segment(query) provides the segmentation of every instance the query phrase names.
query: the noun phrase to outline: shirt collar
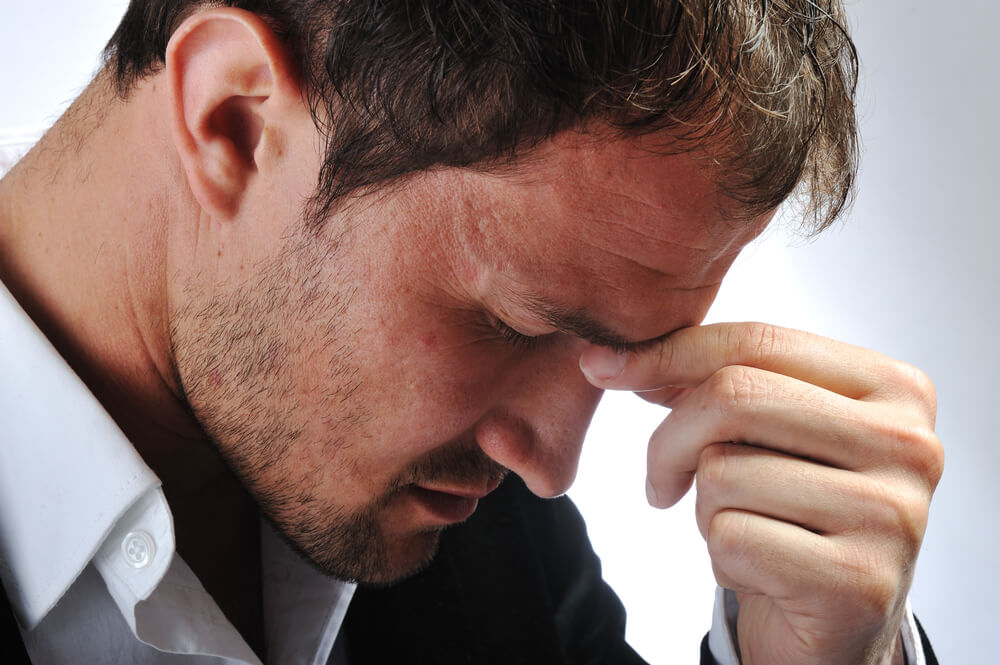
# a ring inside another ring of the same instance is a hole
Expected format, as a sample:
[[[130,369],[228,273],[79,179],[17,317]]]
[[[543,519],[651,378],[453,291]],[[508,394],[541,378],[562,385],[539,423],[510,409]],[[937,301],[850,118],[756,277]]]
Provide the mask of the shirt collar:
[[[93,395],[4,287],[0,285],[0,494],[0,576],[20,621],[28,628],[38,625],[96,554],[122,515],[142,497],[159,487],[160,482]]]
[[[172,521],[159,481],[93,395],[0,282],[0,578],[22,625],[33,630],[72,586],[88,563],[93,562],[136,638],[169,652],[230,655],[230,662],[259,662],[174,550]],[[327,661],[356,585],[326,577],[299,558],[268,524],[262,530],[265,618],[272,658],[293,665]],[[42,132],[34,129],[15,133],[0,130],[0,176],[28,150]],[[181,625],[191,618],[217,617],[210,625]],[[144,621],[135,612],[140,606]]]
[[[221,613],[187,566],[174,552],[172,521],[158,480],[98,401],[0,283],[0,559],[0,576],[21,623],[33,630],[64,595],[87,565],[93,562],[135,636],[160,650],[177,653],[201,653],[228,657],[234,662],[259,662]],[[298,557],[268,524],[262,531],[265,614],[272,654],[282,663],[326,662],[356,586],[324,576]],[[203,626],[190,622],[190,618],[217,617]]]

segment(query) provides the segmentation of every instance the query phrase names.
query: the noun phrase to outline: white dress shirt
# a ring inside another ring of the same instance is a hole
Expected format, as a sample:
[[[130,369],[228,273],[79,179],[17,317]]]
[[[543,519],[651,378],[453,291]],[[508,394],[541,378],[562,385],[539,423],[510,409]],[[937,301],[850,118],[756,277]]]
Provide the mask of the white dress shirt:
[[[26,648],[35,665],[58,665],[109,661],[142,665],[175,663],[257,665],[261,662],[175,550],[172,516],[158,480],[105,410],[0,283],[0,575],[21,626]],[[330,655],[356,586],[322,575],[293,552],[268,524],[261,522],[262,593],[268,662],[295,665],[345,664]],[[719,665],[739,665],[734,639],[737,608],[734,594],[719,588],[708,643]],[[0,133],[0,177],[26,152],[38,133]],[[926,665],[909,605],[903,633],[907,664]]]
[[[175,550],[172,517],[157,478],[94,397],[4,288],[0,290],[0,575],[20,624],[28,654],[36,665],[95,663],[115,661],[140,665],[175,662],[260,665],[260,661]],[[299,665],[320,665],[327,663],[355,586],[324,576],[302,560],[265,523],[261,530],[262,590],[268,662]]]

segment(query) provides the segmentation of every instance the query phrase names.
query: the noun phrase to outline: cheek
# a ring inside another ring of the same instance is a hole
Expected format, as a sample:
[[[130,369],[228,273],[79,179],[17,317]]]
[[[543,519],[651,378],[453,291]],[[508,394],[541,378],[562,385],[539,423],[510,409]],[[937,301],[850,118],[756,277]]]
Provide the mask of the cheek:
[[[493,405],[502,389],[504,373],[510,359],[492,345],[470,339],[469,331],[459,327],[438,326],[407,332],[396,331],[383,334],[379,352],[371,356],[372,379],[380,390],[380,408],[383,423],[393,423],[403,440],[410,440],[421,447],[470,435],[474,426]]]
[[[384,493],[385,489],[423,459],[446,447],[470,448],[477,445],[474,437],[475,427],[495,402],[498,361],[474,345],[454,345],[447,333],[424,331],[411,334],[387,334],[382,338],[381,353],[367,354],[360,366],[364,375],[346,401],[332,400],[321,406],[313,423],[319,426],[312,434],[313,446],[296,465],[300,468],[325,468],[331,470],[319,485],[321,492],[337,496],[350,505],[362,505]],[[341,416],[345,413],[355,413],[347,420]]]
[[[432,352],[436,349],[438,341],[438,337],[435,333],[429,332],[421,333],[416,336],[415,341],[416,345],[422,350],[426,352]]]

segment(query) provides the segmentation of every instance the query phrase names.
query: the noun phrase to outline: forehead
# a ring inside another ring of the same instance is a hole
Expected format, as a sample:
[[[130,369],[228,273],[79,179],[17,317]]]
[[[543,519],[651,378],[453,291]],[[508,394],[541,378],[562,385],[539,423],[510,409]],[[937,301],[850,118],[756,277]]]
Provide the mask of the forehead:
[[[500,173],[476,174],[465,184],[463,205],[471,222],[462,227],[464,251],[475,260],[479,279],[488,282],[483,288],[522,300],[540,300],[557,304],[562,310],[587,312],[613,323],[627,337],[644,338],[670,332],[663,327],[687,325],[699,321],[721,280],[741,248],[762,230],[769,216],[746,220],[727,197],[720,193],[710,172],[689,154],[666,154],[654,138],[613,140],[575,133],[561,135],[520,160],[515,168]]]
[[[526,182],[536,181],[534,191],[549,201],[534,200],[534,204],[551,210],[556,216],[551,231],[571,235],[584,234],[598,249],[626,254],[635,261],[656,270],[669,273],[669,258],[676,254],[701,255],[705,263],[737,249],[758,232],[754,225],[743,220],[735,204],[720,192],[710,171],[690,153],[670,153],[656,136],[610,140],[573,133],[564,135],[547,145],[520,176]],[[692,273],[695,261],[675,277],[699,282],[700,276]],[[578,221],[562,227],[557,221],[574,219]]]

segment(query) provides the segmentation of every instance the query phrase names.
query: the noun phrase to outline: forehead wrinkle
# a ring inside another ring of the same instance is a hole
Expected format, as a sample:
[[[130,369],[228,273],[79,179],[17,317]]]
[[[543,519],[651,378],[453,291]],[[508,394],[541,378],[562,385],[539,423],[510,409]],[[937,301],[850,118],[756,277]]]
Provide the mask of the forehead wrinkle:
[[[677,274],[656,269],[639,260],[600,241],[596,241],[592,240],[585,235],[581,235],[578,240],[583,244],[601,253],[609,254],[614,257],[623,261],[637,268],[643,272],[650,273],[655,276],[669,278],[667,279],[678,278]]]
[[[652,272],[659,276],[689,284],[713,276],[713,266],[721,262],[728,263],[728,257],[737,254],[745,241],[755,233],[750,224],[741,229],[725,229],[727,222],[720,217],[708,215],[696,205],[691,211],[696,217],[682,217],[687,211],[656,207],[623,193],[605,191],[606,196],[627,202],[628,206],[614,206],[597,199],[584,218],[588,223],[588,229],[575,228],[571,239],[582,243],[600,254],[607,254],[624,261],[646,272]]]
[[[660,280],[670,280],[674,283],[657,290],[664,292],[672,291],[691,292],[718,286],[726,270],[722,269],[722,275],[718,274],[720,266],[728,267],[730,255],[721,250],[717,256],[705,257],[680,272],[666,270],[666,266],[655,267],[638,258],[632,256],[607,244],[584,237],[580,237],[579,242],[601,253],[608,254],[646,274]],[[687,245],[676,242],[675,246],[691,252]],[[612,287],[621,290],[620,286],[608,280],[604,280]],[[707,254],[707,251],[692,250],[696,253]],[[696,283],[709,278],[710,283]],[[616,273],[620,272],[621,268],[617,268]],[[724,250],[729,250],[728,245]]]
[[[685,250],[706,252],[711,251],[712,237],[711,229],[719,221],[685,219],[679,216],[679,211],[674,211],[665,205],[640,199],[621,191],[602,188],[602,198],[596,200],[600,204],[590,211],[593,220],[609,227],[607,233],[618,234],[622,231],[654,243],[681,248]],[[684,240],[676,240],[665,232],[670,229],[676,229],[679,224],[689,232]],[[616,207],[612,201],[620,202],[624,204]],[[636,223],[645,220],[645,224]]]

